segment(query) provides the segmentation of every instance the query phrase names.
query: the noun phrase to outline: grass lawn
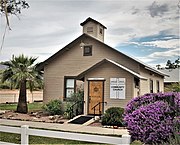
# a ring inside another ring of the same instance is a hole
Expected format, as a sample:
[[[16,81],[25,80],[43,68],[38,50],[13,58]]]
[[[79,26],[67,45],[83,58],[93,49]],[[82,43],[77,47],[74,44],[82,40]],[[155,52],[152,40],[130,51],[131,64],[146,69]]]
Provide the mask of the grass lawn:
[[[132,142],[131,145],[142,145],[144,144],[140,141],[135,140],[135,141]]]
[[[44,144],[48,145],[53,144],[60,144],[58,145],[65,144],[69,144],[67,145],[74,144],[84,144],[82,145],[91,144],[98,144],[96,143],[84,142],[80,141],[68,140],[61,139],[51,138],[43,137],[33,136],[29,136],[29,144]],[[9,133],[0,132],[0,141],[6,142],[17,143],[15,144],[20,144],[20,136],[19,134]],[[138,141],[135,141],[130,144],[132,145],[143,145],[142,143]],[[103,144],[106,145],[108,144]]]
[[[84,142],[80,141],[68,140],[60,139],[52,138],[42,137],[34,136],[30,136],[29,139],[29,144],[44,144],[48,145],[53,144],[69,144],[67,145],[74,144],[96,144],[94,143]],[[0,141],[6,142],[17,143],[15,144],[20,144],[20,136],[19,134],[7,133],[0,132]]]
[[[33,103],[29,103],[28,106],[28,110],[31,111],[38,110],[42,110],[43,103],[41,102],[35,102]],[[0,110],[14,110],[15,111],[17,107],[17,104],[0,104]]]

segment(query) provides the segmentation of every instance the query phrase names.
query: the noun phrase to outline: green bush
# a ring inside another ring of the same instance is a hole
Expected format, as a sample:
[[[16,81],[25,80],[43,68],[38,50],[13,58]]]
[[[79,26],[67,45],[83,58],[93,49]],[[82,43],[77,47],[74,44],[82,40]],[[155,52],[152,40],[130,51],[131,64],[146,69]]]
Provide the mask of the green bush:
[[[70,107],[71,107],[73,103],[71,102],[68,102],[64,103],[64,111],[65,109],[64,115],[63,113],[64,118],[69,119],[71,119],[71,115],[70,112],[71,114]]]
[[[57,100],[51,100],[50,102],[43,106],[43,109],[49,113],[51,115],[62,115],[64,111],[63,112],[64,108],[63,110],[63,105],[61,101],[62,100],[55,99]]]
[[[124,109],[119,107],[112,107],[108,109],[105,111],[104,117],[103,115],[102,120],[102,125],[116,126],[121,127],[123,126],[123,116],[122,116],[124,112]]]
[[[70,119],[78,115],[80,115],[84,113],[83,110],[84,112],[84,91],[81,89],[77,89],[77,91],[71,95],[71,97],[66,100],[69,106],[67,108],[66,106],[65,116]]]

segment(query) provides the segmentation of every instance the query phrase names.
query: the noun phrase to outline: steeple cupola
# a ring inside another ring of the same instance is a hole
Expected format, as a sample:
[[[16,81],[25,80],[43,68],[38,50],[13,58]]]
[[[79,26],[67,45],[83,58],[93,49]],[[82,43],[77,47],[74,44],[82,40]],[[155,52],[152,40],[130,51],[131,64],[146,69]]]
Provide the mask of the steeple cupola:
[[[97,39],[103,42],[104,42],[104,30],[107,29],[106,27],[97,21],[89,17],[90,18],[88,18],[83,22],[80,24],[83,28],[83,33],[85,33],[96,38]]]

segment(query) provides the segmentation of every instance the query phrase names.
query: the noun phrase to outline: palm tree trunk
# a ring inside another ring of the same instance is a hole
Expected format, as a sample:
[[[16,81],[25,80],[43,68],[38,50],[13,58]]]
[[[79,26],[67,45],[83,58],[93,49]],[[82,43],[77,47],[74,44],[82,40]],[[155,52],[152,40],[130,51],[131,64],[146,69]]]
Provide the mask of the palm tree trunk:
[[[18,113],[26,113],[24,114],[28,113],[27,101],[26,92],[26,80],[22,80],[20,86],[20,90],[18,103],[17,110]]]

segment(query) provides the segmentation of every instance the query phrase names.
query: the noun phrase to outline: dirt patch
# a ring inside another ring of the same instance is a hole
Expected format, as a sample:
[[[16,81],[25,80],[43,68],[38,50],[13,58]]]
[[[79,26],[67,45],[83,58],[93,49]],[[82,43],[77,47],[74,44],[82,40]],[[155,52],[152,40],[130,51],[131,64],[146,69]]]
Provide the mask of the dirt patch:
[[[103,127],[103,125],[101,124],[102,123],[98,121],[100,120],[96,120],[96,121],[88,125],[88,126],[92,126]]]
[[[57,123],[62,124],[68,121],[69,120],[65,118],[61,115],[56,115],[52,116],[46,113],[47,112],[39,111],[33,112],[26,114],[17,113],[14,111],[5,111],[0,113],[0,118],[5,119],[17,120],[26,121],[44,122],[47,123]],[[101,120],[96,120],[96,121],[88,125],[88,126],[103,127],[108,128],[121,129],[125,129],[125,127],[109,126],[103,126],[100,121]]]
[[[2,113],[0,116],[0,118],[5,119],[17,120],[26,121],[44,122],[51,123],[57,123],[64,124],[62,123],[69,121],[66,119],[62,117],[64,116],[58,115],[50,116],[50,115],[42,111],[34,112],[33,112],[26,114],[17,113],[13,111],[5,111],[5,113]]]
[[[33,112],[26,114],[18,113],[14,111],[4,111],[0,114],[0,118],[5,119],[15,120],[28,121],[42,122],[51,123],[58,123],[62,124],[68,121],[68,119],[66,119],[62,116],[60,115],[56,115],[52,116],[48,114],[45,112],[41,111]],[[90,126],[92,126],[103,127],[101,123],[101,122],[98,121],[98,120],[94,122],[89,125]]]

